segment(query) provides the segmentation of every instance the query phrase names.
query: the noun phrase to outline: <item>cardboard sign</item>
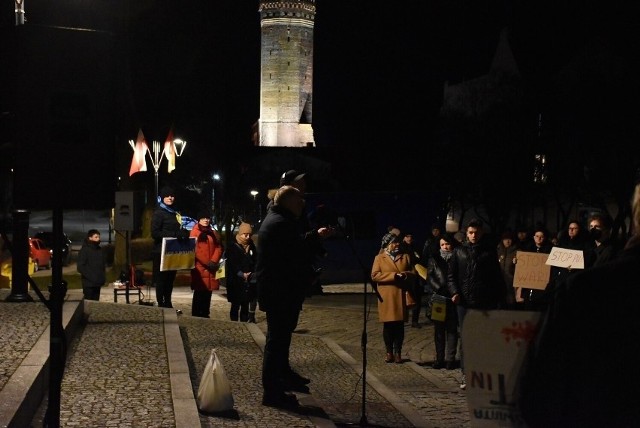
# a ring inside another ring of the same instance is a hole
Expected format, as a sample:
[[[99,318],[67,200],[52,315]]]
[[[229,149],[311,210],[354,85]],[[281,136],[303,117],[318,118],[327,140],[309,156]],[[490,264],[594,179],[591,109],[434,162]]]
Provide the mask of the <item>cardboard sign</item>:
[[[582,250],[573,250],[554,246],[547,259],[546,264],[558,267],[576,269],[584,269],[584,255]]]
[[[190,238],[180,240],[176,238],[163,238],[161,253],[160,271],[164,271],[178,270],[185,269],[192,269],[195,265],[195,256],[196,240],[195,236]]]
[[[544,290],[549,283],[550,277],[551,266],[545,264],[549,254],[520,251],[517,251],[516,256],[517,262],[515,268],[513,287],[519,287]]]
[[[466,393],[472,427],[526,427],[518,405],[519,392],[518,387],[524,361],[530,346],[535,338],[541,314],[537,311],[469,310],[464,319],[462,334],[462,343],[464,359],[464,368],[467,386]]]

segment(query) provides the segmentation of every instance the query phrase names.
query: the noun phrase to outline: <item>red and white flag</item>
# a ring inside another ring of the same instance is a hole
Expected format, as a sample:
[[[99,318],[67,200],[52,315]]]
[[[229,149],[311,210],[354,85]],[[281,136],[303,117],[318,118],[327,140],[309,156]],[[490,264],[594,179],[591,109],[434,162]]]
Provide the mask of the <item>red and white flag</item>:
[[[173,128],[171,128],[166,138],[164,145],[164,154],[167,159],[168,167],[168,173],[171,173],[175,168],[175,161],[176,155],[173,142],[174,138]]]
[[[146,162],[145,157],[148,151],[148,147],[141,129],[139,129],[137,139],[135,143],[131,140],[128,141],[134,152],[130,168],[129,176],[141,171],[147,171]]]

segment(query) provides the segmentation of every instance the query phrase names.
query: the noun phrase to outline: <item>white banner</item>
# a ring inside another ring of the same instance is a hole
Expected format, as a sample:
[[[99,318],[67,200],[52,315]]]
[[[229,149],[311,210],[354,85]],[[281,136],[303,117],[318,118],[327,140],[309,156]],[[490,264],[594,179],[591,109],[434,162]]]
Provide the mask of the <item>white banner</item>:
[[[540,312],[493,310],[489,311],[469,310],[465,316],[462,334],[463,356],[467,387],[466,391],[472,427],[526,427],[517,405],[518,393],[518,382],[520,378],[522,365],[530,344],[534,341],[540,318]]]

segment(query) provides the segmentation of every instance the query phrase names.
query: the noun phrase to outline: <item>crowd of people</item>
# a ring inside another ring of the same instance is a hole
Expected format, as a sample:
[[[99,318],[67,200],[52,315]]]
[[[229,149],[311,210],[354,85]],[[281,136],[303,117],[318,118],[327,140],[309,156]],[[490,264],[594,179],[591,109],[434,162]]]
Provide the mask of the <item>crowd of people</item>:
[[[565,229],[554,235],[542,223],[530,227],[520,226],[515,229],[507,228],[498,235],[486,233],[484,224],[476,218],[472,219],[457,233],[447,232],[437,223],[432,224],[421,252],[416,251],[416,244],[411,233],[403,234],[398,226],[389,226],[383,238],[380,251],[373,262],[371,278],[388,302],[378,302],[378,320],[384,324],[383,337],[386,348],[384,362],[402,362],[400,355],[405,325],[419,328],[423,325],[432,325],[434,330],[435,357],[432,365],[433,369],[462,369],[460,388],[467,389],[462,348],[462,327],[468,309],[490,310],[495,309],[545,311],[554,300],[557,290],[574,274],[583,270],[573,267],[551,267],[544,289],[515,286],[514,281],[519,252],[550,254],[554,247],[580,251],[584,260],[584,271],[615,261],[625,244],[624,240],[615,238],[612,232],[613,221],[607,213],[595,212],[584,222],[573,219],[569,220]],[[409,293],[417,303],[410,305],[402,293]],[[419,267],[427,268],[424,280],[417,274]],[[424,320],[420,320],[422,306],[426,308]],[[432,309],[437,305],[437,313]]]
[[[563,230],[553,235],[543,224],[487,233],[484,223],[474,217],[455,233],[447,231],[438,223],[433,223],[423,246],[415,241],[412,233],[402,233],[399,226],[389,226],[381,240],[380,250],[371,262],[371,280],[378,295],[378,321],[383,324],[384,362],[400,364],[404,361],[402,353],[406,325],[415,328],[433,325],[435,353],[432,369],[461,370],[460,389],[466,389],[465,362],[462,347],[465,317],[469,309],[539,310],[548,315],[550,306],[555,310],[574,289],[576,283],[588,277],[587,273],[604,271],[629,253],[622,248],[631,245],[615,237],[612,218],[599,212],[591,215],[585,223],[572,218]],[[208,317],[212,291],[220,286],[215,274],[224,258],[226,265],[226,292],[230,306],[229,317],[231,321],[256,322],[256,309],[266,314],[267,330],[262,375],[264,405],[288,409],[298,407],[297,398],[290,392],[308,392],[309,379],[295,372],[289,363],[291,341],[305,298],[311,295],[317,279],[316,260],[323,255],[322,240],[335,232],[329,227],[312,227],[306,213],[304,194],[306,186],[304,173],[292,170],[281,175],[279,188],[273,194],[254,243],[252,224],[241,222],[229,248],[224,248],[219,235],[210,225],[211,213],[202,211],[190,233],[185,230],[173,205],[175,196],[172,188],[163,188],[152,221],[152,235],[154,239],[154,281],[160,306],[171,308],[171,292],[175,271],[159,271],[156,266],[159,261],[159,246],[163,237],[196,238],[196,265],[192,271],[193,316]],[[580,251],[584,260],[584,269],[552,266],[545,289],[521,287],[515,280],[520,252],[550,254],[554,247]],[[88,236],[87,252],[98,238]],[[566,324],[571,322],[554,312],[554,316]],[[533,417],[543,418],[538,412],[529,410]],[[530,388],[530,394],[540,394],[535,388]],[[551,371],[534,366],[544,374]],[[636,201],[636,217],[640,209]],[[565,422],[573,416],[565,415]]]

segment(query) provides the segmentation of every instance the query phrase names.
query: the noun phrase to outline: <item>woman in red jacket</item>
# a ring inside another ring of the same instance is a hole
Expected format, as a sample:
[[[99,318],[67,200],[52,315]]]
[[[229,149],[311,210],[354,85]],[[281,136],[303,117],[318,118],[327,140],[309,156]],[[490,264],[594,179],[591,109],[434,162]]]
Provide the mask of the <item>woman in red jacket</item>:
[[[212,290],[219,290],[219,281],[215,277],[223,252],[220,236],[210,225],[210,211],[203,210],[199,212],[197,216],[198,222],[190,232],[190,236],[196,238],[195,262],[195,266],[191,271],[191,289],[193,290],[192,309],[192,316],[209,318]]]

